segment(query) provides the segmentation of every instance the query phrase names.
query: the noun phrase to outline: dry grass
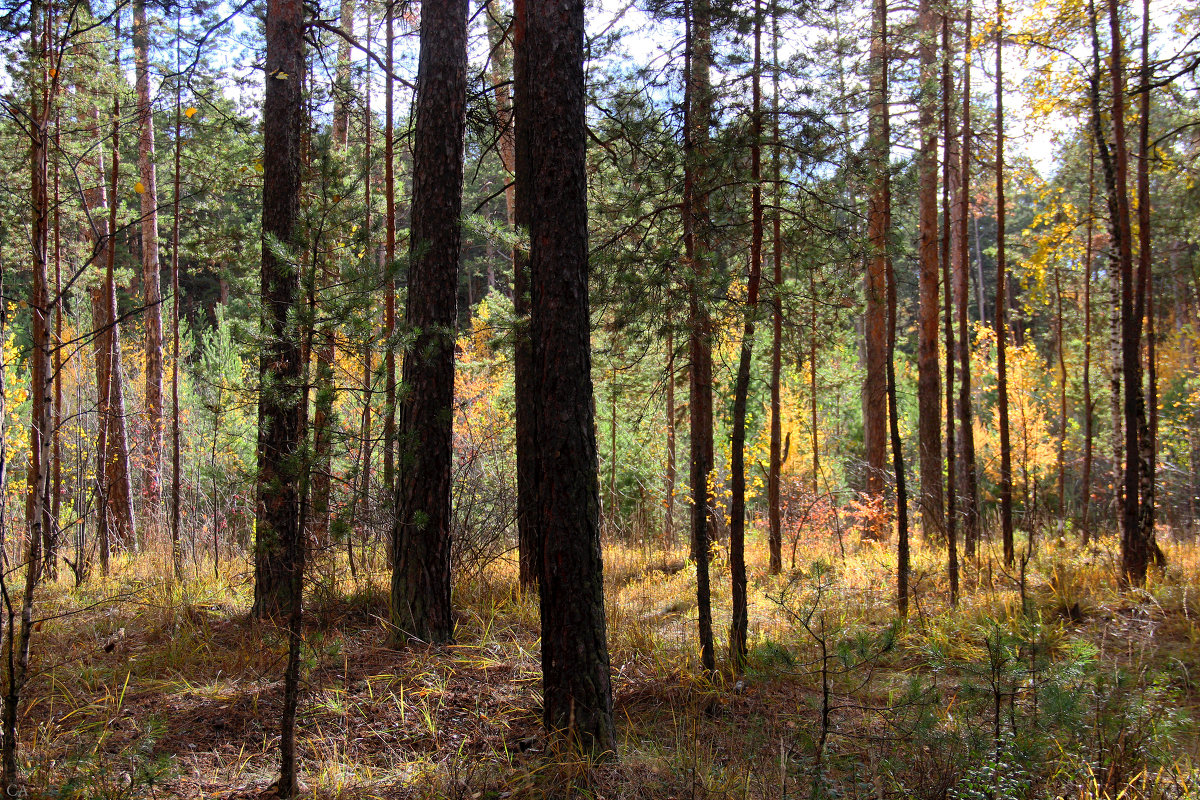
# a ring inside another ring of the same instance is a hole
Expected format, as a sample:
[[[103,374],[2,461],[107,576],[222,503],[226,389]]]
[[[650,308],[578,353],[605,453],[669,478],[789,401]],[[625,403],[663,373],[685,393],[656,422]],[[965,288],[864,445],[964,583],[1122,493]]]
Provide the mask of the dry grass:
[[[1138,593],[1117,591],[1111,540],[1089,549],[1043,542],[1026,568],[1023,612],[1018,574],[1004,571],[990,547],[964,569],[962,602],[951,612],[941,551],[918,544],[914,553],[912,614],[904,629],[893,628],[894,552],[886,545],[806,532],[782,576],[769,576],[761,536],[749,547],[752,663],[742,683],[698,678],[694,578],[684,550],[610,542],[606,547],[607,611],[620,751],[617,762],[589,763],[551,749],[540,729],[537,603],[517,589],[514,565],[500,561],[455,590],[459,644],[441,649],[385,650],[386,576],[320,566],[309,603],[299,744],[308,791],[321,798],[697,797],[979,797],[1198,798],[1196,729],[1187,721],[1200,715],[1200,550],[1192,543],[1169,548],[1170,568]],[[39,607],[46,619],[33,643],[36,675],[22,708],[22,755],[32,788],[47,798],[233,798],[261,796],[275,773],[284,643],[282,632],[249,620],[250,567],[198,565],[189,581],[170,585],[161,553],[120,559],[110,576],[73,590],[65,577],[43,589]],[[1012,637],[1010,722],[1043,756],[1027,786],[1010,791],[994,778],[989,794],[963,795],[990,754],[1001,772],[1011,767],[991,736],[986,685],[999,679],[981,667],[1001,635]],[[1088,689],[1094,708],[1074,711],[1096,731],[1052,727],[1055,682]],[[714,566],[714,617],[720,654],[730,610],[725,556],[718,545]],[[822,736],[822,666],[830,708]],[[1140,716],[1119,701],[1135,696],[1148,712]]]

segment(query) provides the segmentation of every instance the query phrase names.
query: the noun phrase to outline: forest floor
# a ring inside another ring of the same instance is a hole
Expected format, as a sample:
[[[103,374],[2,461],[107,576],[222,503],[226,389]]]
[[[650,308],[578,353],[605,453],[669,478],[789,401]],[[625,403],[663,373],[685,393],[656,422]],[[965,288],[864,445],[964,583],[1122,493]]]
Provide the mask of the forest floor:
[[[619,758],[597,764],[554,750],[540,729],[537,602],[517,589],[514,565],[502,560],[460,578],[456,588],[457,645],[386,649],[386,575],[381,562],[351,578],[342,557],[317,559],[308,595],[298,745],[306,791],[317,798],[750,798],[1200,798],[1200,546],[1163,537],[1169,563],[1142,591],[1118,592],[1115,540],[1088,547],[1041,541],[1024,569],[1003,570],[991,542],[965,568],[958,609],[950,607],[942,550],[916,542],[909,621],[899,628],[894,610],[894,546],[805,531],[803,541],[785,543],[783,575],[767,576],[767,552],[756,529],[748,555],[751,587],[750,662],[741,680],[702,678],[697,656],[694,572],[681,549],[610,540],[605,547],[606,592]],[[193,565],[191,579],[170,585],[162,554],[123,557],[110,574],[75,589],[68,573],[39,595],[32,679],[21,707],[21,757],[34,798],[252,798],[269,796],[276,769],[285,644],[284,632],[248,619],[252,568],[247,562]],[[720,654],[730,613],[725,551],[715,546],[713,614]]]

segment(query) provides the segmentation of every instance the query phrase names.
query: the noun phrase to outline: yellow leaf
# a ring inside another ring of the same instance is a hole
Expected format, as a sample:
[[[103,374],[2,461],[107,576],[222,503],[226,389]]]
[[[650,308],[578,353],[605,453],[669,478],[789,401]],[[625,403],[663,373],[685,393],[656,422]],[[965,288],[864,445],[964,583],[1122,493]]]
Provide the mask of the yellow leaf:
[[[290,75],[286,72],[278,70],[272,74],[274,78],[281,80],[288,80],[289,76]]]
[[[134,187],[134,191],[139,194],[145,193],[145,186],[140,180],[135,183]]]
[[[197,113],[197,109],[194,107],[189,107],[184,111],[184,115],[190,119]]]
[[[254,165],[254,169],[258,174],[262,174],[264,172],[264,168],[261,161],[256,161]]]

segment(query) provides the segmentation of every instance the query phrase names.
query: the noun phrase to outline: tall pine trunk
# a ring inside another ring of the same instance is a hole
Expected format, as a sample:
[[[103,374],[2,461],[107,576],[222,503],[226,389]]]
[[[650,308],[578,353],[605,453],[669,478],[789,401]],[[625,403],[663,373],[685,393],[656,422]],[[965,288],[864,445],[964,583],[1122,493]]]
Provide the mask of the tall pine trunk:
[[[145,518],[150,528],[146,533],[148,540],[156,535],[161,515],[161,465],[163,445],[163,332],[161,304],[157,182],[154,129],[149,82],[149,29],[144,0],[133,0],[133,42],[135,54],[135,78],[137,98],[136,115],[138,126],[138,171],[142,188],[140,195],[142,252],[142,280],[145,328],[144,341],[145,363],[145,402],[147,421],[144,458],[143,493],[145,504]]]
[[[744,544],[745,540],[745,496],[746,486],[745,459],[746,413],[761,274],[763,231],[763,213],[761,191],[761,31],[762,25],[761,0],[754,0],[754,58],[752,72],[751,163],[751,244],[742,338],[735,386],[731,451],[730,555],[732,612],[729,647],[731,664],[735,674],[741,674],[747,654],[748,601]]]
[[[1007,282],[1005,244],[1006,231],[1004,177],[1004,126],[1002,52],[1003,44],[1003,11],[1002,0],[997,0],[995,41],[996,55],[995,89],[996,103],[996,158],[995,162],[997,245],[997,275],[995,324],[997,351],[997,364],[998,418],[1000,441],[1000,494],[1003,558],[1006,566],[1011,566],[1014,562],[1012,476],[1006,353],[1008,335],[1006,325],[1008,304],[1006,298]]]
[[[940,258],[942,271],[946,385],[945,394],[946,519],[947,567],[951,604],[957,604],[959,575],[957,534],[958,530],[958,504],[956,478],[956,438],[954,406],[955,364],[955,336],[951,284],[951,257],[954,210],[952,199],[958,185],[959,164],[956,140],[953,131],[951,59],[952,55],[948,9],[941,11],[942,61],[942,130],[944,145],[942,200],[942,225]]]
[[[413,338],[403,366],[403,396],[399,411],[398,435],[400,476],[393,541],[391,620],[397,637],[440,643],[451,640],[455,631],[451,612],[451,490],[453,443],[454,348],[456,339],[458,273],[467,75],[467,0],[448,0],[423,7],[413,150],[413,197],[405,329]]]
[[[527,127],[526,154],[530,168],[529,200],[532,363],[537,384],[535,430],[538,453],[534,526],[542,542],[540,590],[543,720],[547,730],[586,752],[616,754],[599,529],[599,494],[591,376],[587,219],[586,135],[584,68],[584,1],[526,0],[523,10],[526,33],[522,95],[529,103],[516,108]]]
[[[919,230],[918,256],[919,268],[918,360],[918,431],[920,474],[920,503],[922,531],[927,540],[940,541],[943,537],[945,523],[941,425],[941,389],[939,357],[939,278],[937,118],[938,104],[936,61],[937,16],[932,0],[920,0],[918,14],[921,93],[919,104],[918,200]]]
[[[782,199],[779,85],[780,81],[778,3],[772,1],[772,81],[773,87],[772,110],[772,177],[773,181],[772,242],[773,275],[772,286],[772,335],[770,399],[771,409],[770,432],[770,459],[768,475],[769,574],[778,574],[782,567],[782,522],[780,490],[782,463],[782,413],[781,396],[783,292],[782,261]]]
[[[711,85],[709,75],[712,54],[711,35],[711,13],[709,0],[689,0],[686,24],[686,54],[684,144],[684,195],[682,205],[686,273],[689,293],[689,345],[690,465],[692,556],[696,563],[699,637],[702,669],[711,674],[716,670],[712,628],[709,565],[713,504],[709,483],[714,464],[712,379],[712,325],[706,297],[710,251],[707,224],[707,190],[705,186],[704,166],[709,153],[709,127],[712,114]]]
[[[298,0],[269,0],[266,15],[266,48],[263,123],[264,155],[263,159],[261,300],[264,343],[259,365],[260,387],[257,452],[255,579],[254,615],[278,618],[300,604],[296,575],[303,572],[304,547],[292,546],[301,539],[299,486],[304,473],[301,450],[305,415],[302,381],[301,338],[295,315],[300,297],[299,272],[292,262],[299,250],[298,227],[301,170],[301,140],[305,119],[300,82],[305,71],[302,3]]]

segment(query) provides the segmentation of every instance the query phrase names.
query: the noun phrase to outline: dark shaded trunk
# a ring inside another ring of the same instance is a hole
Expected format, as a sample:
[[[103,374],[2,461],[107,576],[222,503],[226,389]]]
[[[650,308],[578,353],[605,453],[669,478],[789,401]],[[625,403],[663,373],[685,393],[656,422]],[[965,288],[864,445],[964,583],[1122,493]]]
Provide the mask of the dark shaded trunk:
[[[404,360],[398,435],[400,478],[393,542],[392,601],[391,622],[398,637],[440,643],[452,640],[454,629],[450,605],[451,488],[453,443],[454,346],[456,337],[458,271],[467,71],[467,0],[449,0],[423,6],[413,153],[413,190],[410,257],[405,325],[413,343]]]
[[[1141,394],[1141,375],[1138,380],[1139,402],[1136,411],[1139,442],[1139,476],[1140,504],[1138,522],[1139,546],[1146,551],[1146,557],[1161,567],[1166,561],[1156,542],[1155,527],[1157,409],[1157,380],[1154,339],[1151,204],[1149,177],[1149,164],[1152,153],[1149,142],[1150,96],[1151,72],[1149,62],[1150,19],[1149,0],[1143,0],[1141,82],[1138,125],[1139,153],[1137,173],[1138,219],[1139,228],[1138,271],[1134,313],[1136,318],[1137,347],[1140,355],[1141,327],[1144,319],[1146,327],[1148,379],[1145,396]]]
[[[543,544],[540,583],[543,687],[543,719],[547,730],[587,752],[616,755],[599,536],[599,494],[591,376],[587,222],[586,136],[584,68],[584,9],[582,0],[526,0],[523,10],[526,33],[522,95],[529,103],[517,107],[517,115],[526,119],[528,139],[517,143],[526,147],[531,179],[528,189],[530,237],[531,339],[537,392],[535,430],[538,452],[534,526]]]
[[[707,191],[704,186],[704,167],[708,154],[712,103],[709,70],[711,62],[711,15],[709,0],[689,0],[686,28],[686,53],[684,143],[684,193],[681,211],[684,233],[685,256],[689,298],[689,344],[690,466],[692,554],[697,574],[698,626],[702,668],[709,674],[715,673],[715,656],[712,631],[709,566],[713,505],[709,482],[714,463],[712,385],[712,325],[706,297],[710,251],[707,232]]]
[[[513,249],[514,295],[514,311],[517,326],[514,347],[515,431],[517,443],[517,500],[520,585],[525,588],[535,587],[540,579],[542,559],[542,538],[534,524],[538,445],[535,428],[536,402],[539,390],[534,370],[532,344],[530,340],[530,295],[529,254],[520,241]],[[526,233],[530,227],[530,200],[529,187],[532,181],[529,138],[531,121],[521,116],[531,103],[530,95],[535,78],[530,78],[527,66],[525,0],[516,0],[514,7],[513,39],[514,107],[514,165],[513,222],[517,232]]]
[[[748,606],[745,555],[745,496],[746,486],[745,463],[746,413],[761,274],[763,230],[763,214],[761,192],[761,0],[754,0],[754,57],[752,77],[751,162],[752,207],[751,218],[752,235],[742,339],[734,395],[731,453],[730,556],[732,611],[729,648],[731,664],[734,674],[740,674],[744,667],[747,651]]]
[[[940,259],[942,271],[946,384],[945,394],[946,518],[947,568],[951,604],[956,606],[958,598],[957,505],[954,395],[955,375],[955,333],[952,308],[951,273],[951,255],[954,207],[952,201],[952,191],[956,191],[958,186],[959,157],[953,132],[951,59],[952,55],[948,15],[944,9],[941,15],[942,58],[942,127],[944,146],[942,197],[942,223]]]
[[[956,463],[958,472],[957,479],[962,505],[964,553],[967,558],[975,557],[980,527],[978,478],[973,428],[969,310],[970,245],[972,144],[971,103],[972,10],[968,2],[965,18],[963,71],[960,181],[953,268],[954,276],[954,298],[957,309],[958,323],[957,355],[959,363],[959,389],[957,405],[961,451]]]
[[[265,91],[263,113],[263,188],[261,294],[264,343],[259,365],[260,386],[257,452],[255,574],[254,616],[279,618],[301,600],[295,596],[294,574],[302,569],[303,547],[294,546],[301,536],[299,484],[304,473],[301,448],[305,412],[302,379],[301,338],[295,317],[300,295],[297,232],[301,168],[300,153],[304,116],[300,83],[304,72],[303,7],[300,0],[268,0],[266,19]],[[286,752],[283,774],[289,773]],[[294,793],[295,786],[280,788]]]
[[[1006,320],[1007,312],[1006,287],[1004,157],[1003,75],[1002,67],[1003,27],[1003,9],[1001,0],[997,0],[995,41],[996,53],[995,93],[996,99],[996,150],[995,173],[996,178],[997,274],[995,326],[997,343],[997,362],[998,420],[1000,440],[1000,497],[1003,555],[1005,566],[1012,566],[1014,558],[1012,477],[1006,354],[1007,339]]]
[[[172,331],[172,371],[171,384],[172,406],[171,435],[172,443],[171,535],[173,572],[176,580],[182,579],[183,563],[180,532],[181,514],[180,405],[179,401],[180,353],[179,318],[180,303],[179,268],[181,176],[182,143],[181,138],[182,115],[181,81],[177,78],[174,86],[175,96],[171,253]],[[182,4],[176,6],[176,71],[180,72],[181,60],[181,18]]]

